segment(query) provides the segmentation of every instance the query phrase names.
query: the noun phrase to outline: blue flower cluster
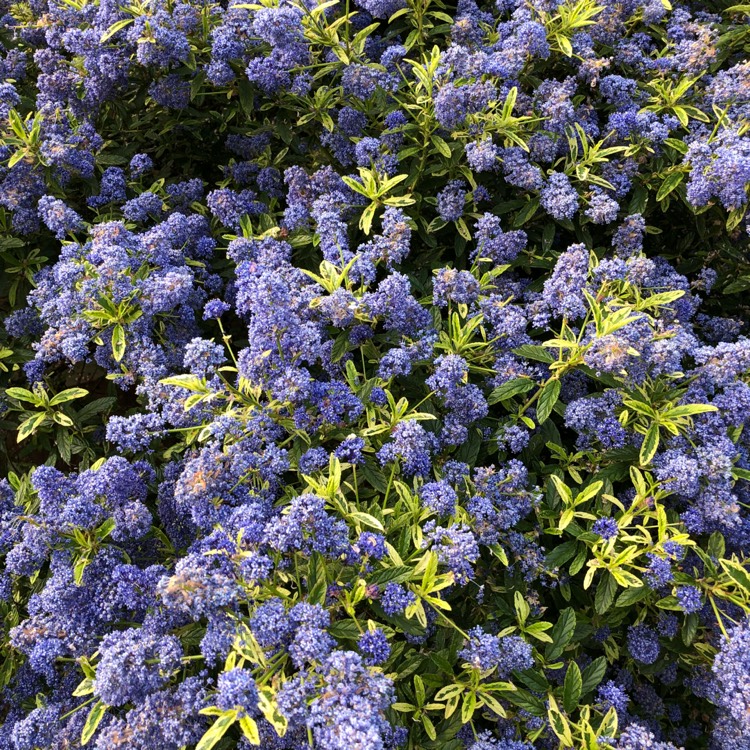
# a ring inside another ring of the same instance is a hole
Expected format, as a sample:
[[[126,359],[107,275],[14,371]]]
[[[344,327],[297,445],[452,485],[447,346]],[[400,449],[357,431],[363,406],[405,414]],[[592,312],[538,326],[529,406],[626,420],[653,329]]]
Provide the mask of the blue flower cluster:
[[[0,749],[184,750],[188,748],[522,750],[585,747],[606,750],[750,750],[750,342],[742,293],[750,288],[750,101],[746,7],[656,0],[269,0],[246,2],[0,0],[0,414],[6,438],[0,446]]]

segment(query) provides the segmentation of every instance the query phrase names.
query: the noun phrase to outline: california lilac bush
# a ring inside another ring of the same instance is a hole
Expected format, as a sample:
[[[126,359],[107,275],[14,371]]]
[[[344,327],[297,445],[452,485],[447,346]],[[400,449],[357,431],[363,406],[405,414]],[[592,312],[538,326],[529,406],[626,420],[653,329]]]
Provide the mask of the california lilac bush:
[[[750,749],[750,338],[745,338],[750,284],[750,5],[669,0],[258,0],[132,0],[0,0],[0,291],[1,447],[0,516],[0,748],[4,750],[250,750],[534,750]]]

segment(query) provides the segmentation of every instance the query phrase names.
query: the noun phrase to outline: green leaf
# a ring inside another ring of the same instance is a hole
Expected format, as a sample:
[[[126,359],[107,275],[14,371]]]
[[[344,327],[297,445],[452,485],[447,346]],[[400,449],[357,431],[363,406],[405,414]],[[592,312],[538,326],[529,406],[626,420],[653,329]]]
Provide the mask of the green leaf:
[[[577,708],[582,692],[582,677],[580,669],[576,662],[571,662],[568,667],[564,682],[563,691],[563,705],[566,712],[570,714]]]
[[[750,277],[746,276],[741,276],[728,284],[723,290],[723,294],[733,294],[746,291],[750,288]]]
[[[439,652],[430,654],[430,660],[437,666],[439,670],[450,676],[452,679],[453,673],[453,664],[444,656]]]
[[[559,379],[555,378],[547,382],[543,388],[539,397],[537,408],[537,421],[539,425],[543,424],[550,415],[554,407],[558,400],[561,388],[561,383]]]
[[[747,592],[750,592],[750,577],[745,567],[735,560],[723,559],[719,561],[719,562],[727,574]]]
[[[660,202],[680,185],[684,179],[686,173],[679,171],[677,172],[673,172],[667,176],[657,192],[656,200]]]
[[[377,530],[383,533],[384,528],[381,522],[376,518],[370,514],[358,511],[354,511],[349,514],[349,516],[361,524]]]
[[[546,693],[550,686],[545,676],[532,669],[530,669],[518,674],[517,678],[525,685],[532,690],[542,693]]]
[[[242,729],[243,734],[250,744],[256,746],[260,746],[261,743],[257,724],[254,719],[253,719],[248,716],[244,716],[239,719],[240,728]]]
[[[116,362],[120,362],[124,356],[126,344],[124,328],[119,323],[113,327],[111,340],[113,357]]]
[[[686,153],[688,149],[688,144],[681,140],[677,138],[668,138],[663,142],[673,148],[682,154]]]
[[[209,750],[215,746],[224,735],[237,718],[237,710],[231,710],[218,718],[201,738],[196,746],[195,750]]]
[[[62,391],[53,397],[50,401],[50,406],[54,406],[87,396],[89,392],[85,389],[81,388],[71,388]]]
[[[684,644],[688,646],[692,643],[697,633],[698,624],[698,616],[695,612],[686,616],[682,630],[682,639]]]
[[[513,228],[519,228],[528,222],[535,214],[539,208],[540,202],[538,198],[536,198],[529,201],[515,216],[512,224]]]
[[[546,708],[543,701],[527,691],[523,690],[518,690],[505,693],[502,697],[506,700],[536,716],[544,716],[546,712]]]
[[[135,20],[133,17],[121,20],[111,25],[108,29],[102,36],[100,39],[100,43],[103,44],[116,34],[116,33],[124,28]]]
[[[659,426],[656,424],[652,424],[647,431],[640,449],[639,459],[642,466],[646,466],[651,460],[655,454],[659,446],[659,442],[660,438],[659,433]]]
[[[609,609],[613,602],[615,593],[617,589],[617,583],[611,574],[606,570],[603,575],[598,584],[595,599],[595,608],[598,614],[602,614]]]
[[[658,608],[673,611],[683,611],[681,606],[678,602],[677,598],[673,595],[669,595],[662,598],[655,603]]]
[[[409,580],[412,575],[412,568],[408,566],[393,566],[370,574],[367,578],[368,583],[373,583],[382,586],[390,582],[404,582]]]
[[[517,378],[507,382],[492,390],[487,400],[488,404],[492,405],[528,391],[534,387],[535,383],[531,378]]]
[[[6,388],[5,394],[9,397],[20,401],[24,401],[35,405],[39,405],[43,402],[41,398],[32,392],[26,389],[18,387]]]
[[[575,556],[577,547],[577,540],[571,540],[559,545],[552,550],[546,557],[546,566],[549,568],[559,568]]]
[[[471,721],[476,707],[477,700],[476,693],[472,692],[468,692],[464,696],[462,704],[461,713],[462,723],[467,724]]]
[[[629,606],[648,597],[652,590],[646,586],[628,588],[620,594],[615,603],[615,607],[622,607]]]
[[[108,708],[109,707],[100,700],[94,704],[90,710],[82,731],[81,740],[81,745],[86,745],[91,739],[95,733],[100,723],[104,717]]]
[[[116,397],[102,397],[86,404],[77,411],[78,420],[83,423],[87,421],[94,416],[109,409],[116,401]]]
[[[326,568],[322,556],[319,552],[315,551],[311,555],[308,577],[308,585],[309,587],[307,599],[311,604],[317,604],[324,605],[327,591]]]
[[[198,377],[192,374],[181,374],[161,379],[159,382],[161,384],[174,386],[183,388],[192,392],[199,392],[203,393],[208,391],[206,384]]]
[[[742,221],[745,215],[746,210],[745,206],[741,206],[730,211],[726,223],[726,228],[728,232],[732,232]]]
[[[573,608],[569,607],[560,612],[558,619],[551,632],[553,643],[547,647],[545,654],[548,661],[553,661],[559,657],[570,642],[573,636],[576,625],[576,616]]]
[[[47,416],[46,412],[40,412],[42,413],[35,414],[25,420],[19,426],[17,434],[17,442],[19,443],[34,433],[39,426],[46,420]]]
[[[523,625],[526,621],[530,613],[530,608],[523,595],[520,591],[516,590],[514,594],[514,602],[515,610],[518,616],[518,621]]]
[[[572,493],[570,489],[561,478],[554,474],[550,474],[550,479],[555,486],[558,493],[566,506],[572,505],[573,501]]]
[[[452,154],[449,145],[440,136],[436,135],[432,135],[431,138],[432,143],[440,154],[447,158],[451,158]]]
[[[701,404],[687,404],[672,408],[663,413],[663,417],[669,419],[673,418],[691,416],[696,414],[719,411],[717,407],[713,405]]]
[[[595,689],[599,684],[605,675],[607,667],[607,657],[601,656],[590,663],[582,672],[582,681],[581,694],[586,695]]]
[[[546,363],[551,363],[555,361],[554,357],[545,347],[529,344],[525,344],[513,350],[513,353],[521,357],[530,359]]]
[[[712,557],[718,559],[723,557],[725,553],[725,541],[723,536],[720,532],[716,531],[710,535],[708,542],[707,549],[708,554]]]
[[[346,354],[349,344],[349,338],[347,333],[342,333],[337,336],[334,342],[331,353],[331,360],[334,362],[338,362]]]
[[[327,628],[327,632],[336,639],[347,640],[356,640],[361,636],[361,632],[356,622],[352,620],[340,620],[335,622]]]

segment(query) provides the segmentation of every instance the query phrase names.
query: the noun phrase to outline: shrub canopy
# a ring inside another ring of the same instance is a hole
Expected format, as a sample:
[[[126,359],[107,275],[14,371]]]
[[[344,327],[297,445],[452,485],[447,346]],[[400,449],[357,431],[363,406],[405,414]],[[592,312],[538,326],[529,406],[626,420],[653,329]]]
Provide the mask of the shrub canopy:
[[[460,750],[750,748],[750,573],[744,557],[750,545],[750,341],[743,336],[750,276],[748,190],[750,183],[750,6],[661,0],[496,0],[186,1],[0,0],[0,284],[5,479],[0,482],[0,747],[12,750],[244,748],[275,750]]]

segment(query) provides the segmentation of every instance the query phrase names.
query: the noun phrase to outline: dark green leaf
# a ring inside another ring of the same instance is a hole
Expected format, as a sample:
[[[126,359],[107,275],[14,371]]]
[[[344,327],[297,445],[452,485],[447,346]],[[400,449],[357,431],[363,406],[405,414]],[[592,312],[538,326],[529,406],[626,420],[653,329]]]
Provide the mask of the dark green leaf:
[[[563,691],[563,705],[566,712],[570,714],[577,708],[582,692],[582,677],[580,669],[576,662],[571,662],[568,667],[564,682]]]
[[[615,579],[611,576],[609,572],[605,571],[598,584],[595,597],[595,608],[598,614],[602,614],[608,610],[612,604],[617,587]]]
[[[555,361],[553,356],[547,348],[541,346],[529,344],[525,344],[513,350],[513,352],[519,356],[537,361],[548,363],[551,363]]]
[[[384,586],[390,582],[404,582],[410,580],[412,573],[412,568],[407,566],[396,566],[377,571],[367,576],[367,582],[370,584],[376,584],[380,586]]]
[[[310,561],[308,580],[308,601],[312,604],[324,604],[327,591],[326,568],[322,555],[318,552],[313,552]]]
[[[501,695],[504,699],[525,710],[535,716],[542,716],[546,715],[546,708],[543,701],[525,690],[520,689],[515,691],[510,691]]]
[[[501,401],[509,399],[515,396],[526,392],[532,389],[535,384],[533,380],[529,378],[518,378],[509,381],[494,389],[490,394],[487,400],[488,404],[492,405]]]
[[[561,388],[561,384],[559,379],[554,379],[547,382],[543,388],[539,397],[537,408],[537,421],[539,425],[543,424],[550,415],[554,407],[558,400]]]
[[[698,614],[693,613],[686,616],[682,630],[682,639],[684,644],[688,646],[692,643],[696,635],[698,626]]]
[[[352,620],[342,620],[332,624],[327,630],[334,638],[340,639],[357,640],[361,634],[360,630],[357,626],[357,623]]]
[[[616,607],[622,607],[629,606],[647,597],[652,591],[648,586],[641,586],[639,587],[631,587],[623,591],[619,596],[615,604]]]
[[[577,540],[570,540],[555,547],[546,557],[546,566],[552,569],[561,567],[575,555],[577,547]]]
[[[539,207],[540,203],[539,199],[535,198],[526,203],[522,209],[517,213],[513,220],[513,227],[518,228],[527,223],[535,214]]]
[[[607,667],[607,657],[601,656],[590,663],[582,672],[582,680],[581,695],[586,695],[595,689],[599,684],[605,675]]]
[[[517,673],[517,679],[530,689],[536,692],[545,693],[547,692],[550,686],[548,681],[543,674],[531,669],[530,669],[523,672]]]
[[[550,634],[554,642],[547,646],[545,653],[548,661],[553,661],[559,657],[565,648],[570,642],[575,631],[576,623],[576,617],[574,609],[569,607],[562,610],[556,623],[552,629]]]

